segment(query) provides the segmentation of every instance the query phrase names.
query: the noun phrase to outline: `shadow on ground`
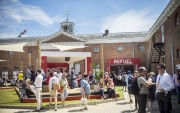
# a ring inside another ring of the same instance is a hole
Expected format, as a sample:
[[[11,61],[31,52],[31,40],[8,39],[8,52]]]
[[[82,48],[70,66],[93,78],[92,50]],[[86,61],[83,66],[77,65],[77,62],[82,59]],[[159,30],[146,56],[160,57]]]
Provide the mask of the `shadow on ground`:
[[[122,113],[132,113],[136,111],[134,110],[126,110],[124,111],[120,112]]]
[[[81,109],[76,109],[72,110],[67,111],[69,112],[83,112],[85,110]]]
[[[122,105],[129,104],[129,102],[123,102],[119,103],[116,103],[116,105]]]
[[[13,112],[16,113],[31,113],[35,110],[32,110],[28,111],[23,111]],[[40,112],[46,112],[46,110],[40,110]]]

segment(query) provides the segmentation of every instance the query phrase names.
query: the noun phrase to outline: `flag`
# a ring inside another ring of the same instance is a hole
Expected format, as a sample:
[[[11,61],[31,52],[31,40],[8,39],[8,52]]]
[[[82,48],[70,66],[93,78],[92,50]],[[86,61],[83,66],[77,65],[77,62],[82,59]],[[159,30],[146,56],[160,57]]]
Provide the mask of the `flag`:
[[[24,34],[26,33],[26,29],[21,33]]]

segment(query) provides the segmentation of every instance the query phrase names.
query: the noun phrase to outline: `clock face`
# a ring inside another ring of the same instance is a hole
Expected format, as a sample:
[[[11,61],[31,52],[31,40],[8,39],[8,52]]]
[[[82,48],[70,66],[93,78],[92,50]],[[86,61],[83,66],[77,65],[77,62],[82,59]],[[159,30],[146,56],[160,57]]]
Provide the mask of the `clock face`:
[[[65,25],[62,25],[63,31],[66,31],[64,32],[68,31],[69,27],[66,23]]]

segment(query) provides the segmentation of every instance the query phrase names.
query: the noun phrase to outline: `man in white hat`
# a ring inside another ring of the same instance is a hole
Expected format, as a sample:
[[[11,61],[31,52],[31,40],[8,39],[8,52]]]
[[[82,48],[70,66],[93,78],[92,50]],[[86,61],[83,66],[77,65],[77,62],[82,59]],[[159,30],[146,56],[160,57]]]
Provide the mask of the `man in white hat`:
[[[54,72],[52,77],[51,77],[49,81],[49,85],[50,99],[50,104],[49,104],[51,107],[52,97],[53,96],[54,96],[55,106],[55,111],[57,111],[57,91],[58,83],[57,72]],[[55,89],[55,85],[56,83],[57,87]]]

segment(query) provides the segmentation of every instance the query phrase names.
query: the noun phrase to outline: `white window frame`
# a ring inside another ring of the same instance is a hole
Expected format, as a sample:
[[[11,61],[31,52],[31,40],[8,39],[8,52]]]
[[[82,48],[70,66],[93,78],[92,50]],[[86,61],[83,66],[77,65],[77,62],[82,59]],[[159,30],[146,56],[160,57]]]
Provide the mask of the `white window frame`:
[[[14,65],[14,71],[19,71],[19,67],[15,67]]]
[[[33,49],[28,49],[28,53],[33,54]]]
[[[117,46],[117,51],[120,51],[118,52],[123,51],[123,46]]]
[[[144,50],[144,45],[138,45],[138,49],[140,50]]]
[[[95,51],[93,52],[99,52],[99,46],[94,46],[93,50]]]
[[[162,40],[163,44],[164,42],[164,25],[162,25],[161,28]]]
[[[177,19],[175,19],[176,21],[176,26],[179,25],[180,21],[179,23],[179,15],[177,14],[175,18]]]
[[[13,55],[13,51],[8,51],[8,55]]]

